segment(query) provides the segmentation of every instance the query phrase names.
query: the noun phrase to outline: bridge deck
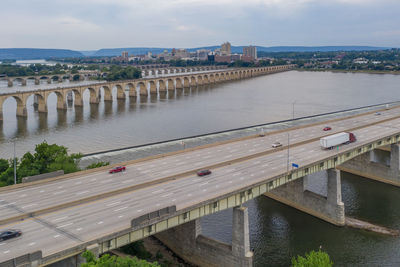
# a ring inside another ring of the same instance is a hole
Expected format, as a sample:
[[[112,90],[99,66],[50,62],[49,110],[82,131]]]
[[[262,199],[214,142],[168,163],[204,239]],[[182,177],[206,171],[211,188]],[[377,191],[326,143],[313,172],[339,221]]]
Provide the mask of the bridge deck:
[[[127,172],[111,175],[105,172],[95,172],[74,178],[59,180],[16,189],[1,189],[0,194],[0,220],[9,219],[20,214],[33,212],[61,204],[67,204],[64,208],[20,221],[2,225],[1,228],[19,228],[25,233],[20,238],[0,243],[0,262],[31,252],[42,250],[45,257],[68,248],[83,244],[125,229],[129,229],[132,219],[175,204],[177,211],[189,209],[207,201],[212,201],[258,184],[278,179],[287,173],[287,131],[268,134],[264,137],[248,139],[181,153],[128,165]],[[398,134],[400,130],[399,108],[384,111],[378,116],[371,113],[335,121],[329,123],[333,130],[329,132],[322,132],[324,123],[288,130],[291,139],[290,162],[295,162],[301,166],[312,166],[333,157],[338,153],[344,153],[355,151],[360,147],[377,140]],[[347,130],[353,131],[359,140],[355,143],[340,147],[339,151],[335,150],[327,151],[321,150],[318,139],[322,136]],[[193,170],[213,166],[211,175],[199,178],[194,174]],[[68,202],[98,195],[92,201],[73,206]],[[271,144],[276,141],[281,142],[284,146],[279,149],[272,149]],[[142,188],[131,187],[155,180],[153,185],[147,185]],[[130,188],[115,195],[107,195],[110,191]]]

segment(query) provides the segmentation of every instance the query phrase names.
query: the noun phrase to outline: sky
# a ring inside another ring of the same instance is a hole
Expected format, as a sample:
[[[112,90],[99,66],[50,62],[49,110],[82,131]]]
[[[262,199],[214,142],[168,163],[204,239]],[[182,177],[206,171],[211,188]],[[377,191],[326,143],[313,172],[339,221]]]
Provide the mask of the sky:
[[[1,22],[0,48],[59,48],[77,50],[95,50],[103,48],[148,47],[188,48],[215,45],[228,41],[233,45],[288,46],[361,45],[392,47],[400,47],[400,0],[142,0],[1,0],[0,13]]]

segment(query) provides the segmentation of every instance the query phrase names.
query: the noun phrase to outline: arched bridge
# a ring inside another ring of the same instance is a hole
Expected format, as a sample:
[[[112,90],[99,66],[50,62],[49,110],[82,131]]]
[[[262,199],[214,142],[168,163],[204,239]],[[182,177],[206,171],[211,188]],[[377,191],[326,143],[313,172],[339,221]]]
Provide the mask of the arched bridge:
[[[15,99],[17,104],[16,116],[27,117],[27,111],[26,107],[28,98],[33,95],[38,106],[38,112],[47,112],[47,103],[49,95],[54,93],[57,97],[57,109],[67,109],[66,100],[68,96],[74,96],[74,106],[83,106],[83,94],[88,90],[90,94],[90,103],[95,104],[99,103],[100,99],[101,90],[103,90],[105,101],[112,101],[112,97],[113,88],[116,88],[116,95],[117,99],[126,99],[125,91],[129,91],[129,97],[135,97],[139,95],[144,96],[151,94],[163,93],[177,89],[189,88],[194,86],[212,84],[221,82],[248,78],[291,69],[295,65],[282,65],[280,66],[275,66],[255,68],[219,70],[213,72],[185,74],[164,77],[146,78],[134,80],[127,80],[110,82],[98,83],[90,85],[65,87],[60,87],[43,90],[27,91],[21,91],[10,93],[0,94],[0,121],[3,121],[3,104],[5,100],[11,97]]]

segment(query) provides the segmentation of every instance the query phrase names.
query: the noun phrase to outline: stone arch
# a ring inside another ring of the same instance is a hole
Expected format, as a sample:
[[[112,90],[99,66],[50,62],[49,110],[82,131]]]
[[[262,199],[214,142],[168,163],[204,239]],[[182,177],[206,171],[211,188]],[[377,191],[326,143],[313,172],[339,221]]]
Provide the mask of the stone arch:
[[[209,81],[210,83],[214,83],[215,81],[215,75],[214,74],[210,74],[209,77]]]
[[[189,78],[185,76],[183,79],[183,84],[184,88],[186,88],[190,87],[190,82]]]
[[[47,113],[47,103],[46,99],[42,94],[38,93],[34,93],[31,95],[29,95],[34,97],[34,104],[38,104],[37,105],[38,112]]]
[[[104,85],[102,86],[104,95],[104,101],[111,101],[113,100],[112,93],[112,89],[108,86]]]
[[[152,80],[148,81],[148,82],[150,90],[150,94],[157,94],[157,87],[156,82],[155,80]]]
[[[202,85],[203,84],[203,80],[201,75],[198,75],[197,78],[197,83],[198,85]]]
[[[12,81],[14,85],[16,83],[14,82],[19,82],[22,86],[26,86],[26,79],[20,77],[16,77],[18,78],[14,78]]]
[[[167,90],[166,83],[163,79],[159,79],[161,80],[158,80],[158,83],[159,91],[165,91]]]
[[[219,82],[220,80],[220,75],[221,74],[217,73],[215,75],[214,81],[215,79],[215,82]]]
[[[56,95],[57,99],[57,109],[58,109],[62,110],[67,109],[66,100],[65,102],[64,92],[62,91],[52,91],[48,93],[46,97],[46,102],[47,104],[49,100],[49,96],[53,94],[54,93]]]
[[[98,94],[99,89],[96,90],[95,88],[89,87],[85,89],[84,89],[82,93],[83,94],[88,90],[89,90],[90,98],[89,103],[94,104],[98,104],[99,102],[99,97],[98,99],[99,94],[99,92]]]
[[[220,76],[220,81],[225,81],[226,78],[224,73],[221,73]]]
[[[209,79],[208,75],[203,75],[203,84],[208,84],[209,83]]]
[[[128,83],[127,82],[126,87],[128,87],[129,92],[129,96],[131,97],[135,97],[137,96],[136,87],[135,83]]]
[[[167,87],[167,89],[171,91],[175,89],[175,87],[174,80],[170,78],[166,81],[168,82]]]
[[[119,99],[126,99],[125,92],[123,86],[119,84],[116,84],[115,86],[117,90],[117,94],[116,98]]]
[[[143,96],[147,96],[148,94],[147,88],[145,83],[141,81],[139,83],[138,81],[139,93],[139,94]]]
[[[38,85],[40,82],[38,78],[33,76],[29,77],[27,77],[26,80],[27,84],[29,82],[27,81],[32,81],[33,79],[33,83],[36,85]]]
[[[66,91],[67,101],[68,99],[68,95],[73,92],[74,96],[74,106],[81,106],[79,107],[83,106],[83,97],[81,91],[76,89],[70,89],[72,90],[68,90]]]
[[[176,89],[182,89],[183,88],[182,79],[178,77],[175,79],[176,85]]]
[[[196,77],[195,76],[191,76],[190,81],[190,85],[192,86],[196,86],[197,84]]]

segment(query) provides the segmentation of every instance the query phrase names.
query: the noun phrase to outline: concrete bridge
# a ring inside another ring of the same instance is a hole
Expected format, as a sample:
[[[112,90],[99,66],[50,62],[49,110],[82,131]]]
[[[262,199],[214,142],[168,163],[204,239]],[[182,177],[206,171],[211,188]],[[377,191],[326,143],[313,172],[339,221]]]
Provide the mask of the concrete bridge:
[[[165,68],[147,69],[143,69],[142,74],[143,72],[144,76],[151,75],[156,75],[178,73],[186,73],[200,71],[220,70],[225,69],[228,67],[224,65],[212,65],[210,66],[202,66],[182,67],[171,67]]]
[[[200,266],[251,266],[253,257],[249,239],[249,219],[246,208],[241,205],[252,199],[268,196],[341,227],[345,224],[345,214],[341,194],[341,169],[357,173],[365,173],[367,177],[400,187],[400,118],[399,107],[380,111],[381,115],[377,116],[373,112],[271,132],[264,136],[253,136],[146,158],[125,163],[128,171],[117,174],[108,174],[107,167],[0,189],[0,225],[4,228],[14,228],[23,230],[23,235],[16,239],[4,242],[0,248],[0,266],[78,266],[83,261],[79,255],[86,249],[94,251],[97,255],[152,235],[156,236],[176,253],[188,261]],[[232,227],[232,244],[226,244],[201,235],[200,218],[229,208],[233,208]],[[351,131],[356,135],[357,141],[333,150],[322,150],[318,142],[321,137],[343,131]],[[196,171],[205,168],[212,170],[212,174],[204,177],[195,176]],[[321,130],[328,123],[333,130],[329,133]],[[278,141],[284,146],[272,149],[271,144]],[[298,164],[298,168],[293,169],[288,165],[293,162]],[[290,154],[287,139],[290,135]],[[315,183],[323,184],[316,189]]]
[[[212,72],[202,73],[182,74],[165,77],[146,78],[134,80],[127,80],[111,82],[98,83],[91,85],[64,87],[60,87],[43,90],[25,91],[21,91],[13,93],[8,93],[0,94],[0,121],[3,120],[2,110],[3,104],[6,99],[11,97],[15,99],[17,104],[16,116],[27,117],[26,103],[29,97],[34,96],[35,101],[38,105],[38,112],[48,113],[47,103],[49,94],[56,94],[57,98],[57,109],[67,109],[66,99],[68,95],[74,96],[74,106],[84,106],[83,95],[87,90],[90,94],[90,98],[89,102],[92,104],[98,104],[100,100],[101,89],[104,95],[104,101],[112,101],[112,97],[113,88],[116,88],[117,99],[126,99],[125,91],[128,91],[129,97],[136,97],[137,95],[146,96],[150,94],[164,93],[170,91],[197,86],[247,78],[288,70],[294,67],[294,65],[284,65],[268,67],[239,69],[217,70]]]
[[[68,73],[64,74],[60,74],[38,75],[26,76],[4,77],[0,77],[0,81],[3,80],[7,81],[8,85],[8,87],[12,87],[17,82],[21,84],[22,86],[26,86],[28,82],[29,81],[33,81],[34,85],[38,85],[42,82],[40,81],[45,81],[49,84],[53,83],[51,82],[56,82],[60,83],[64,81],[65,80],[71,80],[69,81],[77,80],[82,81],[88,78],[94,76],[98,76],[91,73],[77,73],[75,74]]]

